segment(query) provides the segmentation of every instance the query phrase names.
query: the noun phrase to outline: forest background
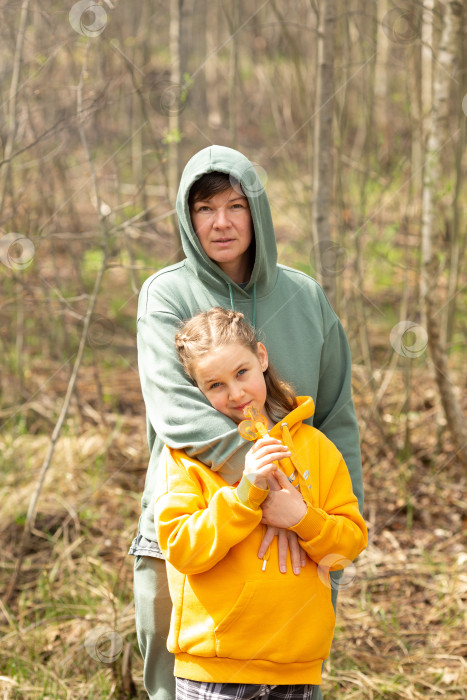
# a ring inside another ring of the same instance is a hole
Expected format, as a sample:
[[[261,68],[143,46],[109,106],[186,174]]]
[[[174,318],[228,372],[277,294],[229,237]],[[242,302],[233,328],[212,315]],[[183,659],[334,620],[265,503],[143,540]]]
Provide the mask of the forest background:
[[[467,12],[462,3],[448,0],[294,0],[192,0],[80,1],[2,0],[0,30],[0,279],[0,422],[0,536],[2,555],[0,566],[0,691],[5,699],[145,697],[134,626],[132,559],[126,553],[136,530],[148,456],[135,346],[135,317],[138,292],[145,277],[180,258],[173,201],[181,167],[200,148],[216,143],[238,148],[251,158],[271,200],[281,262],[319,278],[344,324],[352,347],[354,395],[361,433],[370,547],[347,572],[340,587],[336,636],[324,679],[324,695],[333,698],[467,698],[467,640],[466,352],[467,311],[465,141],[467,121]]]

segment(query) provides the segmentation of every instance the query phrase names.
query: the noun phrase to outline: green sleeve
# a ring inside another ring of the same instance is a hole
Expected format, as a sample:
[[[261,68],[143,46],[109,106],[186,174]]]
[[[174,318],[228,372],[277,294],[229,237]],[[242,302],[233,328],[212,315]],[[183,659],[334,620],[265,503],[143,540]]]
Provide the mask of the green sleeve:
[[[351,393],[351,362],[349,344],[344,330],[341,323],[332,311],[326,298],[325,303],[334,319],[325,336],[321,352],[320,372],[314,420],[314,426],[324,433],[337,447],[343,456],[350,474],[353,491],[358,500],[360,511],[363,511],[363,490],[362,469],[358,425]]]
[[[233,484],[240,478],[244,468],[244,457],[250,446],[239,434],[236,425],[229,419],[212,408],[200,391],[185,375],[176,354],[174,338],[181,319],[169,312],[159,311],[142,315],[138,320],[137,339],[139,372],[149,425],[149,446],[151,450],[156,436],[172,448],[185,450],[188,455],[197,459],[215,471],[220,471],[227,482]]]

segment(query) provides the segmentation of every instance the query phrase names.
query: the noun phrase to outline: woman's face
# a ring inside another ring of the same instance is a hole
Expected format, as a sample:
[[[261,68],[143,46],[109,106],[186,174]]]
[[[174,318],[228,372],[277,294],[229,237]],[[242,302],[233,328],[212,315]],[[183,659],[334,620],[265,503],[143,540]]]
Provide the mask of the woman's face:
[[[251,274],[250,247],[253,237],[253,227],[248,199],[232,187],[206,200],[199,200],[194,202],[191,213],[191,218],[194,229],[204,251],[235,283],[242,283],[247,282]]]

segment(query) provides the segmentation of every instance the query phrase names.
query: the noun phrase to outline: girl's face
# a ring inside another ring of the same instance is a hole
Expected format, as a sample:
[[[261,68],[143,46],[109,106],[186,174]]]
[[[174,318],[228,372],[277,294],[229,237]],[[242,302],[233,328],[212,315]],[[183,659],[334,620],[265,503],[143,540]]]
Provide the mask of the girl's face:
[[[202,392],[214,408],[230,418],[238,424],[244,419],[244,408],[251,404],[261,413],[265,416],[266,386],[263,372],[268,368],[268,358],[266,348],[259,342],[257,346],[257,354],[239,343],[232,344],[212,348],[208,353],[197,360],[193,366],[193,377]]]

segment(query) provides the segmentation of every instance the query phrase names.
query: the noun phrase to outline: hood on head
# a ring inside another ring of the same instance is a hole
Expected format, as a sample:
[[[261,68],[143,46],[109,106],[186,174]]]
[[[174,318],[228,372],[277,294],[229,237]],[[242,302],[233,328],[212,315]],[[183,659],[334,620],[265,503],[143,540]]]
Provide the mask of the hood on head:
[[[178,192],[176,206],[182,244],[186,256],[195,273],[210,286],[225,293],[227,284],[237,287],[237,291],[247,293],[255,284],[259,296],[267,293],[272,287],[276,279],[277,249],[269,203],[264,187],[259,178],[253,164],[241,153],[233,149],[221,146],[210,146],[200,151],[189,160],[183,172]],[[192,184],[203,175],[210,172],[221,172],[231,175],[240,183],[249,203],[253,224],[255,240],[255,260],[251,278],[244,291],[240,289],[203,250],[195,233],[191,221],[188,205],[188,195]]]

